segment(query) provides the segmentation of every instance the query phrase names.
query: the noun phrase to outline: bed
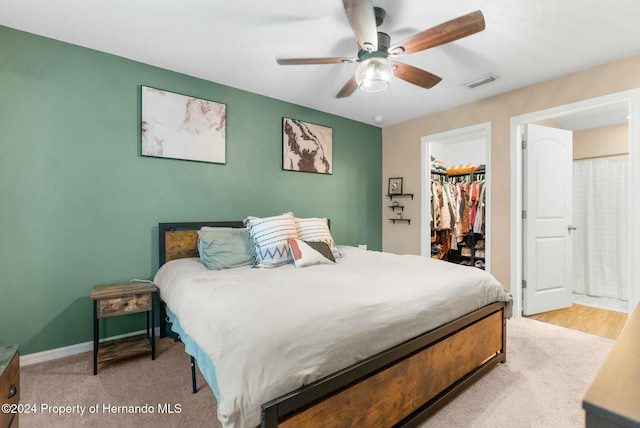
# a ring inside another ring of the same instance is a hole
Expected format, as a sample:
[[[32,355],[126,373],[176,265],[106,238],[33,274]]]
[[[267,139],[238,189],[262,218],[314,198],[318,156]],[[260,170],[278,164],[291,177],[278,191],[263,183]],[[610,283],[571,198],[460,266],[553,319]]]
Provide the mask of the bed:
[[[218,416],[224,428],[246,426],[279,427],[414,426],[443,405],[463,388],[506,359],[506,320],[509,316],[511,296],[494,278],[480,270],[416,256],[400,256],[340,246],[343,257],[334,265],[322,265],[299,269],[291,265],[270,269],[255,269],[250,266],[211,272],[198,260],[197,231],[203,226],[243,228],[242,222],[159,223],[160,269],[155,279],[169,324],[161,329],[161,335],[167,334],[167,327],[178,334],[214,392],[218,405]],[[427,276],[437,280],[454,275],[460,284],[477,282],[478,294],[469,286],[440,284],[438,294],[428,296],[429,308],[416,297],[425,287],[417,284],[414,273],[426,267],[436,269]],[[316,318],[306,319],[307,315],[317,311]]]

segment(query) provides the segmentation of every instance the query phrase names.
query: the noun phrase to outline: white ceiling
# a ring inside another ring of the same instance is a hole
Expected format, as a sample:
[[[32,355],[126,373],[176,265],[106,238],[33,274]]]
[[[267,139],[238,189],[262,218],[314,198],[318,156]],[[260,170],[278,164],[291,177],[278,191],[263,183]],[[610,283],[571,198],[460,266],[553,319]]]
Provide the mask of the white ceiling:
[[[613,125],[618,125],[628,123],[629,113],[629,107],[627,102],[619,102],[612,104],[591,108],[556,117],[552,119],[559,126],[564,129],[575,131],[585,130],[590,129]]]
[[[636,0],[473,0],[454,2],[447,0],[374,0],[374,5],[386,8],[387,18],[379,30],[389,33],[393,44],[430,27],[477,10],[483,11],[487,25],[484,31],[446,45],[397,59],[429,71],[444,78],[441,83],[428,91],[395,78],[387,91],[375,95],[357,91],[347,99],[335,99],[336,94],[355,72],[356,64],[279,66],[275,58],[355,56],[358,48],[340,0],[90,0],[0,0],[0,24],[94,49],[375,125],[373,117],[384,116],[383,126],[399,122],[640,53],[640,2]],[[500,77],[497,81],[475,89],[468,89],[462,84],[490,72]]]

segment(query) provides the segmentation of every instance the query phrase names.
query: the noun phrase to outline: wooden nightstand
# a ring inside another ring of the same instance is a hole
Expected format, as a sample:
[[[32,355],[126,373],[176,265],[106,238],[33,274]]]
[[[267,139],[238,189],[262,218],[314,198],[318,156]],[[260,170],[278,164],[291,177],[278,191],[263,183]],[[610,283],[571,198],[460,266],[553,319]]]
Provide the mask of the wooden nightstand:
[[[157,289],[154,284],[145,282],[132,282],[126,283],[95,286],[91,294],[93,301],[94,323],[94,347],[93,372],[96,376],[98,363],[136,355],[150,351],[153,361],[155,357],[155,311],[154,311]],[[139,312],[147,312],[147,333],[140,335],[99,343],[99,319],[130,314]]]
[[[20,396],[19,369],[19,357],[18,346],[8,346],[0,347],[0,404],[18,405]],[[0,428],[18,428],[19,416],[18,412],[13,413],[0,411]]]

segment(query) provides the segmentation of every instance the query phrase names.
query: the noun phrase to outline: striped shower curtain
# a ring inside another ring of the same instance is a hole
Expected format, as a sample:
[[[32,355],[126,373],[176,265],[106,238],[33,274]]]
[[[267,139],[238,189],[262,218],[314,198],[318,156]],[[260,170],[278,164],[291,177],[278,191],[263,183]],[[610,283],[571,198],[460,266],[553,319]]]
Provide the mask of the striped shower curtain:
[[[573,232],[573,256],[574,292],[593,296],[614,298],[627,301],[630,284],[629,269],[630,230],[629,205],[629,161],[628,156],[615,157],[573,161],[574,196],[573,211],[574,225],[578,228]]]

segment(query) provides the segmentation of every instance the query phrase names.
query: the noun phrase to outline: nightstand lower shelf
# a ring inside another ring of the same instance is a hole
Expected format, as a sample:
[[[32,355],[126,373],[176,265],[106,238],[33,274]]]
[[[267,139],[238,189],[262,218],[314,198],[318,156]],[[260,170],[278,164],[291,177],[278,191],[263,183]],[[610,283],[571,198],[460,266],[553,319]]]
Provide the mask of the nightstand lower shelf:
[[[98,363],[134,356],[146,353],[152,353],[151,339],[145,334],[138,335],[110,341],[100,342],[97,358]]]

